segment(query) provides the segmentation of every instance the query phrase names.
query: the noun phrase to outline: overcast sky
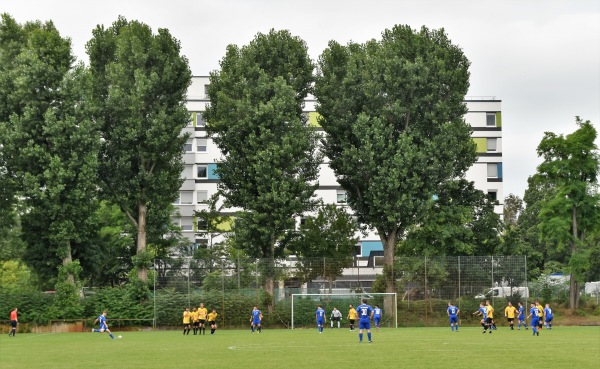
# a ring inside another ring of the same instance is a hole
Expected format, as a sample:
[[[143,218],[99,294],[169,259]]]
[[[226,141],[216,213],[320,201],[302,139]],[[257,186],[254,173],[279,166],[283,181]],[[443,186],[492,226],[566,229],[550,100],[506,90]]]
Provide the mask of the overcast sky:
[[[52,20],[62,35],[71,38],[75,56],[87,63],[84,45],[91,37],[91,31],[98,24],[109,26],[120,15],[146,23],[154,30],[165,27],[181,42],[182,53],[188,57],[193,75],[206,75],[217,68],[228,44],[246,45],[258,32],[266,33],[272,28],[289,30],[307,43],[312,58],[316,60],[331,39],[344,44],[349,41],[360,42],[379,37],[382,31],[396,24],[407,24],[413,27],[444,28],[454,44],[459,45],[471,62],[471,79],[470,96],[492,96],[502,101],[504,193],[522,196],[527,186],[527,178],[534,173],[540,161],[535,151],[545,131],[568,133],[576,130],[575,115],[591,121],[600,131],[600,0],[590,0],[318,0],[165,0],[104,0],[100,1],[38,0],[0,0],[0,12],[7,12],[20,23],[32,20]]]

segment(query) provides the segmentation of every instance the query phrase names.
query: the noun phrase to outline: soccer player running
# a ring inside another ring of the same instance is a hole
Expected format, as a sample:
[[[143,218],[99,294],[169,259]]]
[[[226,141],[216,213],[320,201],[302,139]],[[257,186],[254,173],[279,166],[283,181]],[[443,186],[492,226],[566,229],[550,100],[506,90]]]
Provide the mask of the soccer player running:
[[[218,315],[215,309],[212,309],[212,312],[208,314],[208,323],[211,329],[211,335],[215,335],[214,334],[217,328],[217,325],[216,320]]]
[[[533,302],[529,305],[531,306],[530,310],[530,314],[526,317],[528,318],[531,317],[531,321],[530,324],[532,328],[534,337],[535,335],[539,336],[538,325],[539,325],[540,315],[541,314],[537,306]]]
[[[335,306],[332,311],[330,319],[331,327],[332,328],[334,328],[334,322],[337,322],[337,328],[340,328],[340,323],[342,319],[342,314]]]
[[[484,330],[483,330],[482,334],[486,333],[488,328],[487,319],[487,310],[482,301],[479,308],[475,313],[474,311],[473,315],[479,315],[483,318],[480,321],[482,326]],[[491,330],[490,328],[490,332],[491,334]]]
[[[485,307],[487,311],[486,313],[487,319],[487,323],[490,328],[489,334],[490,333],[491,334],[492,333],[492,329],[495,330],[497,329],[493,318],[494,310],[493,306],[491,305],[489,300],[486,300],[486,305]]]
[[[100,333],[107,332],[112,340],[114,337],[108,327],[106,318],[107,314],[107,310],[104,310],[100,316],[93,322],[94,326],[98,321],[99,323],[99,329],[92,329],[92,332]]]
[[[505,309],[504,314],[507,319],[508,322],[511,330],[514,330],[514,322],[515,314],[517,311],[516,307],[513,306],[511,300],[510,302],[509,300],[508,305]]]
[[[544,309],[543,311],[545,318],[545,325],[547,329],[552,329],[552,325],[553,315],[552,309],[551,309],[549,304],[546,304]]]
[[[11,330],[9,333],[9,337],[15,337],[18,323],[18,317],[17,308],[15,307],[10,313],[10,320]]]
[[[382,318],[382,310],[378,305],[374,305],[373,313],[374,311],[373,318],[374,324],[376,328],[377,332],[379,330],[381,318]]]
[[[316,310],[316,319],[319,333],[323,333],[323,327],[326,322],[326,311],[322,308],[323,307],[319,304]]]
[[[354,308],[352,304],[350,304],[349,307],[349,311],[347,317],[347,318],[349,321],[350,332],[355,330],[355,326],[354,324],[358,317],[357,311]]]
[[[451,331],[454,331],[458,332],[459,325],[458,324],[458,315],[460,311],[455,305],[454,307],[450,301],[448,304],[447,313],[449,317],[450,327],[451,325]],[[456,331],[455,329],[456,326]]]
[[[363,339],[363,330],[367,330],[368,342],[372,343],[371,333],[370,326],[370,322],[373,317],[374,313],[373,308],[367,304],[367,299],[362,299],[362,304],[358,306],[356,310],[359,315],[359,343],[362,343]]]
[[[182,315],[183,324],[184,330],[183,328],[183,333],[184,335],[189,334],[191,327],[190,325],[192,317],[189,306],[188,308],[187,306],[186,308]]]
[[[257,306],[254,306],[252,311],[251,314],[251,320],[250,318],[251,326],[251,332],[254,333],[255,329],[256,329],[258,333],[261,333],[262,329],[261,327],[261,323],[263,316],[260,310],[258,310]]]
[[[198,309],[197,314],[198,312],[199,328],[199,333],[205,334],[206,319],[207,319],[208,312],[207,308],[205,308],[203,303],[200,303],[200,307]]]
[[[519,331],[522,324],[525,328],[525,330],[528,330],[528,328],[527,324],[525,320],[525,309],[522,303],[520,301],[518,304],[519,308],[518,309],[518,329]]]

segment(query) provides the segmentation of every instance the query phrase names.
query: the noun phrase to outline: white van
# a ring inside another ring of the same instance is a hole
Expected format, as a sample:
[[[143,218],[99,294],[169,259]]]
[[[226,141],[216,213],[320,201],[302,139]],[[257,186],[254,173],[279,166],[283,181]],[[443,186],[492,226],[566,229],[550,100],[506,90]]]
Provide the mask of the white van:
[[[493,287],[483,294],[475,296],[475,298],[480,299],[485,299],[494,297],[495,298],[504,298],[516,295],[518,295],[522,298],[529,298],[529,291],[528,287],[512,287],[512,294],[511,291],[511,287]]]

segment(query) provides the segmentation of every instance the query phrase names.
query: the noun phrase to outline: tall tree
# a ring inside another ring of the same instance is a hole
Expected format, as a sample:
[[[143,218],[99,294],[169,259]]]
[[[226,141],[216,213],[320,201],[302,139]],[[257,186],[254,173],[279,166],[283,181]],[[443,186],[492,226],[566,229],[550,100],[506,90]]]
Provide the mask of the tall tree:
[[[305,98],[312,87],[314,66],[309,57],[305,43],[288,32],[271,30],[268,34],[258,34],[250,44],[241,48],[229,44],[224,59],[220,62],[221,70],[211,73],[209,91],[210,104],[204,114],[207,121],[207,131],[224,155],[215,170],[221,180],[219,187],[228,204],[244,210],[236,220],[236,244],[246,245],[250,248],[247,253],[270,260],[265,281],[265,289],[272,294],[274,290],[274,262],[281,249],[279,239],[296,224],[294,219],[312,206],[321,157],[317,149],[317,134],[307,126],[307,118],[302,112]],[[242,231],[240,225],[245,222],[249,227]],[[242,237],[248,237],[244,243]]]
[[[10,29],[13,59],[5,66],[11,90],[1,89],[3,105],[2,118],[10,117],[0,127],[0,140],[3,144],[2,152],[8,174],[17,184],[27,209],[21,217],[28,249],[23,258],[46,278],[56,276],[58,266],[62,263],[69,283],[74,284],[74,274],[69,272],[69,265],[90,233],[90,216],[95,208],[97,148],[98,138],[95,134],[95,127],[87,113],[89,79],[85,68],[80,65],[72,69],[74,58],[71,52],[70,40],[61,36],[52,23],[30,22],[20,28],[21,37],[16,37],[19,27],[7,16],[3,16],[3,30]]]
[[[554,196],[548,198],[543,205],[539,215],[541,221],[539,227],[543,238],[556,242],[560,248],[567,247],[569,251],[570,285],[570,294],[569,305],[571,309],[577,308],[579,300],[579,286],[589,265],[587,257],[582,257],[586,234],[600,225],[600,196],[598,192],[598,174],[600,167],[600,158],[597,147],[594,142],[597,136],[597,131],[589,120],[585,122],[576,116],[576,123],[579,128],[574,132],[565,136],[546,132],[537,149],[538,154],[544,160],[538,167],[540,181],[552,183],[556,189]]]
[[[328,281],[330,291],[335,280],[341,275],[344,268],[352,266],[354,248],[358,241],[356,234],[358,230],[356,222],[345,208],[338,207],[334,204],[326,204],[321,206],[315,216],[307,216],[300,226],[299,234],[289,245],[290,250],[296,254],[299,260],[297,267],[300,275],[304,282],[310,281],[319,276]]]
[[[319,59],[320,72],[315,85],[315,92],[318,99],[317,111],[321,116],[320,123],[327,134],[327,139],[323,141],[324,151],[341,185],[348,192],[348,202],[361,222],[377,230],[384,247],[384,265],[387,292],[395,292],[395,276],[393,262],[397,242],[404,238],[410,227],[421,223],[431,205],[432,199],[447,181],[463,178],[466,171],[476,160],[475,146],[470,137],[471,130],[462,117],[468,111],[463,101],[469,86],[469,62],[459,47],[452,44],[443,29],[431,30],[424,27],[416,31],[407,26],[396,26],[383,32],[381,40],[372,40],[362,44],[350,43],[345,47],[332,40]]]
[[[165,29],[159,29],[155,35],[148,25],[120,17],[110,28],[99,26],[93,30],[93,38],[86,44],[93,81],[94,118],[100,126],[102,142],[99,158],[100,189],[103,197],[118,205],[136,227],[137,257],[136,267],[139,280],[146,281],[151,258],[146,251],[148,217],[167,208],[176,200],[182,181],[180,177],[183,167],[182,149],[188,137],[180,134],[190,118],[185,106],[185,94],[191,82],[191,74],[187,59],[180,54],[180,43]]]

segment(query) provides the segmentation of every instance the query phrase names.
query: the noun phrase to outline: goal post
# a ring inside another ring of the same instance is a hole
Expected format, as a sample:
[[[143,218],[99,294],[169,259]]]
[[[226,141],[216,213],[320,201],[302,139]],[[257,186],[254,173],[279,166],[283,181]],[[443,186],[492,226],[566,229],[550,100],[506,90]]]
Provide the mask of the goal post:
[[[316,326],[315,312],[319,303],[326,310],[327,322],[326,326],[329,328],[331,313],[334,307],[341,311],[343,324],[347,327],[348,321],[347,319],[349,306],[351,303],[355,308],[362,303],[362,299],[367,299],[367,304],[373,307],[377,305],[383,310],[382,322],[382,326],[398,328],[398,314],[397,293],[335,293],[331,294],[325,293],[308,293],[306,294],[291,294],[291,329],[297,328],[314,327]],[[392,299],[393,311],[385,311],[382,307],[390,305],[385,303],[386,299]],[[358,328],[358,321],[356,325]]]

